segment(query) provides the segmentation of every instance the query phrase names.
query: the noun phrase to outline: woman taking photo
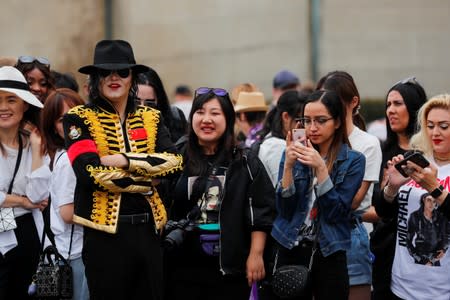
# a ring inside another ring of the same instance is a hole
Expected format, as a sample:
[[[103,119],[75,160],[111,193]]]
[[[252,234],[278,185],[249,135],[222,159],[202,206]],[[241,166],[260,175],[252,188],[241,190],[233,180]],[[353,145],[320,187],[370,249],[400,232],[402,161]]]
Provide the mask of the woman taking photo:
[[[428,248],[428,261],[423,258],[419,260],[410,252],[411,245],[408,241],[408,232],[413,232],[415,220],[415,214],[420,208],[424,192],[428,193],[433,197],[438,209],[447,219],[447,225],[450,215],[449,184],[450,174],[450,94],[445,94],[433,97],[423,105],[419,112],[418,117],[419,132],[413,136],[410,143],[413,149],[422,151],[430,166],[422,167],[410,160],[402,168],[407,177],[402,176],[395,166],[405,157],[401,154],[394,157],[387,162],[388,167],[387,174],[389,179],[381,194],[382,201],[377,205],[377,211],[383,216],[397,210],[397,235],[394,260],[392,268],[392,278],[391,287],[395,299],[450,299],[450,286],[448,280],[448,273],[449,257],[447,252],[448,244],[448,239],[444,246],[439,249]],[[426,236],[430,243],[436,240],[440,229],[436,226],[427,226]],[[413,243],[416,248],[420,246],[420,239],[416,236]]]
[[[377,208],[377,203],[381,201],[379,191],[386,185],[387,177],[385,174],[387,169],[387,161],[396,155],[403,154],[410,149],[409,141],[411,137],[415,132],[418,111],[427,100],[425,91],[414,77],[410,77],[400,81],[393,85],[389,90],[387,94],[385,103],[386,107],[385,113],[386,117],[387,139],[382,145],[382,159],[379,184],[375,185],[372,201],[373,205]],[[372,284],[373,288],[372,294],[375,300],[387,300],[392,299],[393,295],[390,288],[391,278],[391,272],[394,254],[397,222],[396,218],[388,218],[384,217],[377,222],[371,235],[370,242],[371,250],[375,256],[375,260],[373,264]],[[390,215],[397,215],[393,211]]]
[[[183,173],[175,187],[172,219],[177,220],[188,219],[190,224],[184,228],[184,241],[177,244],[178,248],[169,253],[170,259],[167,299],[249,299],[251,283],[262,279],[265,275],[263,256],[267,232],[270,232],[274,214],[273,202],[274,191],[263,165],[256,156],[238,149],[234,145],[234,129],[235,113],[227,91],[222,89],[200,88],[196,91],[189,119],[188,139],[185,156],[186,163]],[[167,234],[166,243],[173,235],[175,230]]]
[[[300,299],[310,299],[348,299],[349,291],[349,280],[346,259],[346,251],[350,249],[351,244],[350,231],[351,233],[350,214],[352,201],[363,179],[365,164],[365,159],[362,154],[350,149],[347,134],[344,109],[337,93],[329,91],[316,91],[309,96],[304,108],[302,123],[306,130],[306,139],[293,142],[290,133],[286,136],[287,146],[281,164],[283,171],[276,195],[276,205],[278,213],[273,226],[272,235],[279,244],[275,268],[288,264],[301,264],[308,266],[312,254],[312,290]],[[312,252],[313,244],[317,247],[317,251]]]
[[[0,230],[0,299],[29,299],[27,291],[38,262],[40,249],[40,236],[43,226],[42,215],[38,208],[44,208],[47,201],[41,201],[48,197],[48,181],[50,177],[50,172],[45,161],[41,145],[41,138],[35,124],[29,122],[28,127],[33,128],[30,132],[26,132],[22,129],[25,123],[37,119],[42,104],[30,91],[24,76],[16,69],[12,67],[1,67],[0,72],[0,168],[2,175],[0,179],[0,211],[1,215]],[[5,220],[8,212],[12,219]],[[7,221],[16,225],[10,227]]]
[[[366,229],[366,225],[362,223],[362,216],[370,209],[374,184],[378,181],[379,177],[382,154],[379,141],[375,136],[369,134],[361,129],[365,128],[363,117],[359,114],[361,100],[358,89],[353,78],[349,73],[342,71],[333,71],[326,75],[320,88],[335,91],[339,96],[344,105],[346,118],[346,126],[349,141],[353,150],[358,151],[365,155],[366,163],[363,181],[357,193],[352,201],[352,244],[351,248],[347,253],[347,264],[349,273],[350,287],[350,291],[349,300],[370,299],[371,294],[372,272],[372,264],[369,243],[369,237]]]
[[[82,226],[73,224],[72,221],[74,209],[74,194],[76,182],[76,178],[65,149],[64,146],[64,134],[62,120],[64,115],[71,108],[85,103],[77,93],[67,88],[61,88],[51,93],[48,97],[42,111],[42,130],[44,133],[47,151],[50,157],[50,168],[52,172],[49,188],[51,200],[50,203],[50,219],[51,229],[55,236],[55,243],[59,253],[70,263],[73,273],[73,300],[81,300],[88,299],[88,289],[81,255],[83,240],[83,230]]]

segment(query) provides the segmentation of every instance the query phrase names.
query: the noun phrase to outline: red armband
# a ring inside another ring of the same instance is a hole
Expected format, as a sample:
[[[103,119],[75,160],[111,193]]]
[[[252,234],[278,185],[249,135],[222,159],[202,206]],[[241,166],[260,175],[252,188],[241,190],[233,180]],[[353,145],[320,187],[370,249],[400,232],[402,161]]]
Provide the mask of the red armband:
[[[73,162],[78,156],[83,154],[86,153],[94,153],[98,154],[98,151],[95,142],[92,140],[87,139],[76,142],[69,147],[67,153],[71,164],[73,164]]]

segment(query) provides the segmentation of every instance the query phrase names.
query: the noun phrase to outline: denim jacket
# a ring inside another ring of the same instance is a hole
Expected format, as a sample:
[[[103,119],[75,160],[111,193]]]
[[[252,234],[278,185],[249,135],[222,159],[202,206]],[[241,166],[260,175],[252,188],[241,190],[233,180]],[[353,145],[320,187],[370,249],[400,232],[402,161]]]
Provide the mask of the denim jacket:
[[[365,157],[359,152],[352,150],[345,143],[340,150],[329,177],[322,183],[312,186],[313,176],[311,168],[298,162],[293,167],[293,184],[284,190],[279,183],[276,194],[276,202],[277,216],[273,224],[272,235],[280,244],[286,248],[291,249],[298,244],[299,236],[299,230],[305,219],[308,212],[308,204],[313,187],[315,191],[318,210],[318,221],[320,225],[318,241],[320,250],[324,256],[328,256],[339,250],[346,250],[350,248],[351,242],[350,234],[351,204],[362,182],[365,169]],[[280,170],[279,174],[283,174],[285,154],[283,154],[280,164]]]

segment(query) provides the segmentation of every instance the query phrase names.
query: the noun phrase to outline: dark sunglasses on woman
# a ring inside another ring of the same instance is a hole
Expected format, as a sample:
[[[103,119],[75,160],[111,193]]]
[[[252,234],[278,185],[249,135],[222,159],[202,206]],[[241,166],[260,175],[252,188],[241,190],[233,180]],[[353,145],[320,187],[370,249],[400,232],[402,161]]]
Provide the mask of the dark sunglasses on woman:
[[[122,78],[127,78],[130,74],[130,69],[109,70],[106,69],[98,69],[98,72],[100,76],[104,78],[112,74],[113,73],[115,73]]]

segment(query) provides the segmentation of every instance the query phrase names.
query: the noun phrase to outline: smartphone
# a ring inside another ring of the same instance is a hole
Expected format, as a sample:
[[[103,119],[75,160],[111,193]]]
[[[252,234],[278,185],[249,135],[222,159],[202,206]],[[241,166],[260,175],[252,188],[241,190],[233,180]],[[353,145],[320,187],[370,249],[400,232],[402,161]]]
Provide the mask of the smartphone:
[[[296,128],[292,129],[292,137],[294,142],[301,139],[306,136],[306,133],[304,128]],[[301,143],[304,145],[306,145],[306,140],[302,141]]]
[[[419,152],[415,152],[407,156],[402,160],[396,164],[395,163],[395,168],[399,171],[401,175],[405,177],[409,177],[405,172],[405,171],[402,167],[402,166],[406,166],[407,162],[407,161],[411,161],[416,164],[423,168],[428,167],[430,164],[428,160],[420,153]]]

